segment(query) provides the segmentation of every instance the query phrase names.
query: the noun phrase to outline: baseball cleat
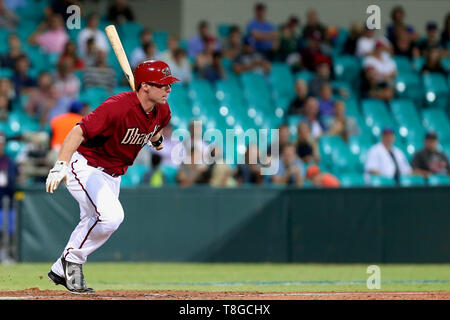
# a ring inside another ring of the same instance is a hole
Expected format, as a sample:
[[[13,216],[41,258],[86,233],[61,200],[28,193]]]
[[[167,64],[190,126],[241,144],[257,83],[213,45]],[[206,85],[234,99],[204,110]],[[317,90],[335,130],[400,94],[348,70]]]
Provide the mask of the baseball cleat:
[[[87,288],[85,282],[81,264],[78,264],[67,261],[63,258],[61,258],[63,268],[65,277],[64,278],[57,275],[51,271],[49,272],[48,277],[56,284],[60,284],[66,287],[71,293],[76,294],[90,294],[96,292],[91,288]]]

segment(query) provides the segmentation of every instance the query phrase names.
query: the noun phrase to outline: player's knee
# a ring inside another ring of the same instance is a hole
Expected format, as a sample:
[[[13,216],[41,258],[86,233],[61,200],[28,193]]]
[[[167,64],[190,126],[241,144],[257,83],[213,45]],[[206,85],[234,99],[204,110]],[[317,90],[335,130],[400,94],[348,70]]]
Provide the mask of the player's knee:
[[[122,222],[124,218],[124,212],[122,208],[121,207],[116,209],[115,209],[113,213],[103,217],[101,220],[103,223],[104,228],[106,232],[113,232],[119,227]]]

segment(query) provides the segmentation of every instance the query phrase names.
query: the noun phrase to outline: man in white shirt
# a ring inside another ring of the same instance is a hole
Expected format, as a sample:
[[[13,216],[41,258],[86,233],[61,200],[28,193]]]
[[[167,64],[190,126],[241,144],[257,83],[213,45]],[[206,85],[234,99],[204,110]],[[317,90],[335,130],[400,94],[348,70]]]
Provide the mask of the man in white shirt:
[[[401,175],[407,175],[411,173],[411,168],[403,152],[394,146],[395,136],[394,131],[390,128],[384,128],[382,134],[382,138],[381,142],[371,147],[368,151],[365,166],[365,178],[368,183],[371,175],[379,175],[392,178],[398,183]]]
[[[80,55],[84,56],[86,52],[87,42],[88,39],[93,38],[95,39],[95,43],[98,49],[108,53],[110,49],[110,45],[107,38],[105,33],[98,28],[99,22],[99,18],[97,14],[91,14],[88,19],[87,26],[79,33],[77,41]]]

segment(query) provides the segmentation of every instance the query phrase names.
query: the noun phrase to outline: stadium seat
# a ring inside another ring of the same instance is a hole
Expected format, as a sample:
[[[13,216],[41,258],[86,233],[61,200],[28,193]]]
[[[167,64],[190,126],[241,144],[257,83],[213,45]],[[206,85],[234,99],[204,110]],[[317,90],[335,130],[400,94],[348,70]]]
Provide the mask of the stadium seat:
[[[371,175],[370,177],[369,184],[370,186],[375,187],[386,187],[395,186],[396,184],[394,179],[377,175]]]
[[[337,98],[344,99],[352,98],[356,96],[352,87],[348,82],[344,81],[331,81],[331,85],[335,94]]]
[[[384,127],[390,127],[395,130],[394,122],[391,115],[390,115],[385,103],[383,101],[374,99],[364,99],[362,102],[362,108],[365,120],[366,125],[370,128],[372,133],[374,137],[379,138]]]
[[[446,57],[441,59],[441,64],[443,68],[448,72],[446,73],[450,73],[450,56]]]
[[[220,38],[225,38],[228,36],[232,25],[228,23],[219,23],[217,26],[217,34],[218,34]]]
[[[153,33],[153,40],[157,47],[159,52],[165,51],[167,48],[167,43],[168,37],[169,35],[167,31],[156,31],[154,32]]]
[[[404,56],[397,56],[399,55],[393,57],[393,58],[397,66],[397,70],[400,72],[409,72],[407,73],[413,72],[412,64],[409,58],[408,58]]]
[[[433,109],[427,109],[423,110],[422,114],[423,120],[423,124],[427,131],[435,131],[438,135],[439,140],[441,144],[446,144],[450,143],[450,123],[448,118],[444,110],[435,108]]]
[[[306,83],[310,83],[309,82],[314,75],[314,73],[310,71],[305,70],[303,71],[297,72],[295,75],[295,79],[301,79],[305,81]]]
[[[272,89],[273,97],[276,107],[281,108],[282,111],[285,111],[289,105],[290,101],[292,100],[295,95],[294,78],[291,71],[289,66],[284,63],[273,63],[271,72],[269,78]]]
[[[409,175],[405,176],[401,176],[400,179],[400,185],[405,187],[414,186],[425,186],[426,184],[426,182],[424,178],[420,176],[416,175]]]
[[[117,29],[119,34],[122,39],[133,38],[139,38],[139,35],[143,28],[141,24],[133,21],[129,21],[131,22],[126,22],[119,25]]]
[[[338,176],[340,182],[342,187],[362,187],[366,185],[366,184],[362,175],[363,174],[355,173],[343,173]]]
[[[414,72],[405,72],[399,71],[396,78],[395,82],[395,92],[397,97],[401,98],[405,98],[412,99],[416,104],[421,106],[424,96],[423,91],[423,87],[419,75]]]
[[[333,62],[334,71],[336,80],[340,80],[349,82],[354,84],[359,83],[360,69],[360,63],[359,59],[354,56],[348,55],[343,55],[335,58]]]
[[[349,137],[348,145],[352,154],[358,157],[360,164],[361,167],[363,167],[366,161],[367,151],[371,148],[373,144],[371,135],[362,135],[358,136],[355,136]]]
[[[11,140],[7,142],[5,146],[5,152],[9,157],[15,161],[16,161],[18,155],[23,151],[25,147],[25,143],[21,142],[22,141]]]
[[[12,69],[8,68],[0,68],[0,78],[10,78],[12,77],[14,72],[13,71]]]
[[[337,174],[351,172],[357,172],[360,168],[357,158],[350,150],[348,146],[345,143],[341,136],[323,135],[319,141],[319,151],[321,162],[327,170],[333,171],[331,173]]]
[[[428,178],[428,185],[433,186],[449,186],[450,184],[450,177],[447,175],[430,175]]]
[[[175,185],[177,181],[176,181],[178,169],[176,167],[165,165],[161,165],[161,169],[167,185]]]
[[[108,92],[105,88],[101,87],[91,87],[84,89],[84,90],[80,95],[81,99],[91,107],[91,110],[95,110],[99,105],[109,97],[109,93]]]
[[[142,181],[142,179],[148,169],[147,166],[140,164],[135,164],[135,165],[128,167],[127,172],[122,176],[121,181],[121,185],[125,186],[126,187],[131,187],[140,185]]]
[[[425,93],[425,99],[428,106],[431,107],[447,108],[448,101],[448,93],[447,80],[442,74],[436,73],[430,73],[422,75],[424,89]]]
[[[422,70],[423,66],[425,63],[425,57],[421,56],[419,57],[413,58],[412,63],[412,64],[414,71],[419,72],[419,74]]]

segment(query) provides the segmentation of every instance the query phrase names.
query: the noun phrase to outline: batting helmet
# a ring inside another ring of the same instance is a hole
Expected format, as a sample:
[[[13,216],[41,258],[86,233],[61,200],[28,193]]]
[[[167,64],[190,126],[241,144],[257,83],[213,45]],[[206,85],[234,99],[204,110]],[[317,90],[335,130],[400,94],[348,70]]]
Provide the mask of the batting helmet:
[[[134,73],[135,89],[138,90],[142,82],[146,82],[163,85],[171,84],[180,80],[172,76],[169,66],[165,62],[156,60],[148,60],[143,62],[142,62],[135,68]]]

